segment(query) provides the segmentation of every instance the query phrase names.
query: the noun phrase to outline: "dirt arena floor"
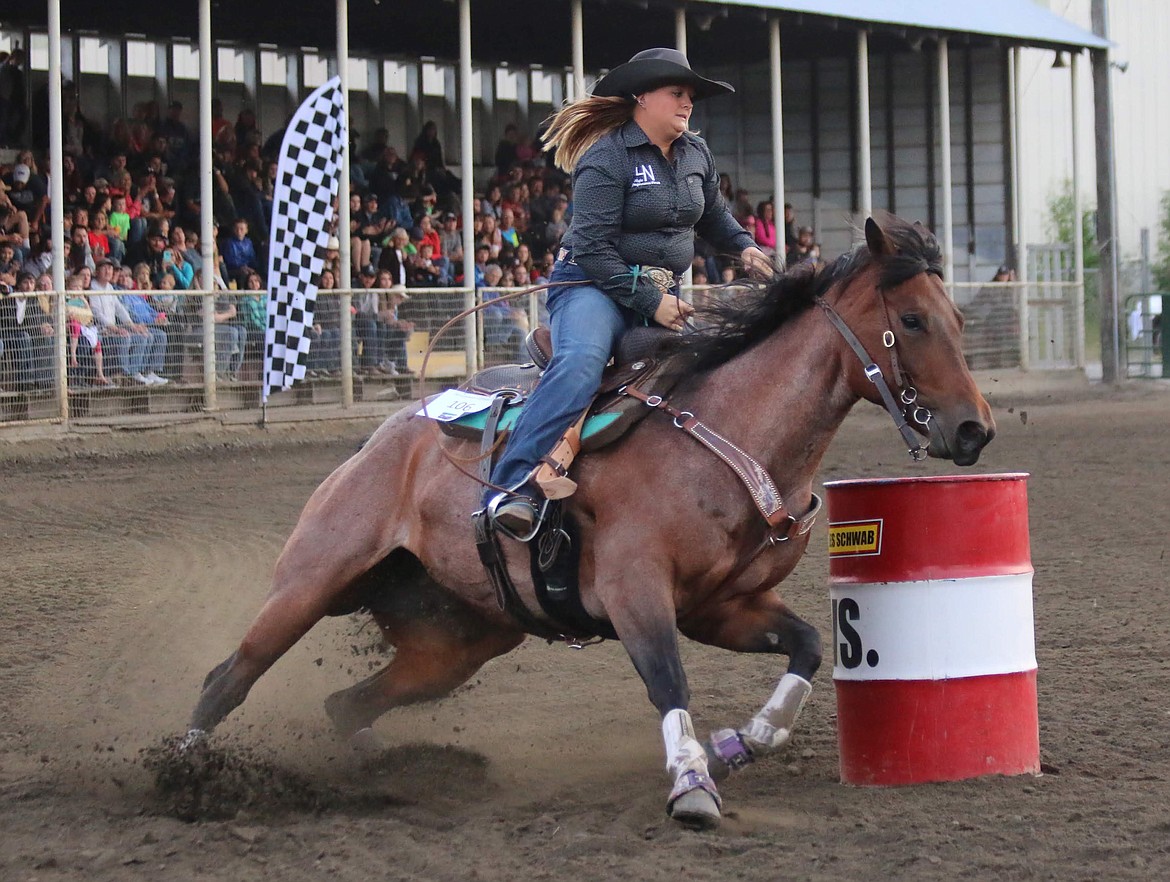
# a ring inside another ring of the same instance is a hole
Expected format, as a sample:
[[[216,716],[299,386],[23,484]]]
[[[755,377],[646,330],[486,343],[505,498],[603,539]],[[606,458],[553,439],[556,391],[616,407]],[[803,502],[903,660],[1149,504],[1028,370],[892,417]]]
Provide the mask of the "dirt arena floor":
[[[161,744],[182,731],[205,673],[231,651],[263,598],[276,555],[311,490],[361,442],[371,425],[306,426],[229,435],[187,431],[0,446],[0,880],[343,880],[736,879],[1170,879],[1170,393],[1165,384],[1129,386],[1117,393],[1081,382],[982,374],[1001,431],[976,471],[1029,471],[1043,775],[888,789],[859,789],[839,784],[831,664],[823,667],[791,748],[723,785],[726,821],[716,833],[692,833],[667,820],[658,719],[619,644],[577,651],[533,641],[487,666],[471,683],[443,702],[394,712],[377,725],[390,750],[366,764],[329,736],[322,699],[385,661],[370,628],[360,618],[329,619],[262,678],[247,703],[221,727],[211,758],[223,766],[194,809],[155,784]],[[733,655],[689,643],[683,647],[699,729],[740,724],[763,703],[783,669],[772,659]],[[852,414],[824,462],[821,478],[948,473],[948,464],[910,465],[885,414],[867,406]],[[797,611],[830,633],[824,523],[806,559],[782,590]]]

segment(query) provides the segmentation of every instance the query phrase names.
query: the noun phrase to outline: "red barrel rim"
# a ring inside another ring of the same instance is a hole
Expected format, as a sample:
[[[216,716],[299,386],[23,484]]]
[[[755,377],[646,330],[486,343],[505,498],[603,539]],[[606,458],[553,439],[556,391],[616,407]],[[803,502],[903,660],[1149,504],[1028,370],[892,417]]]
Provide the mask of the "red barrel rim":
[[[861,486],[875,486],[913,484],[961,483],[1027,480],[1031,474],[1026,472],[1015,472],[1013,473],[997,473],[993,474],[903,477],[846,479],[824,482],[823,486],[827,488]]]

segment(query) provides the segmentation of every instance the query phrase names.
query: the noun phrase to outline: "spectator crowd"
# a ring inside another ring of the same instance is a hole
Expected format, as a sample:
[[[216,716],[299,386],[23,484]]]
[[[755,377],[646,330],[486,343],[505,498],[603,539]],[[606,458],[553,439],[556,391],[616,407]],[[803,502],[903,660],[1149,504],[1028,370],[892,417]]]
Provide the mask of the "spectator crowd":
[[[51,224],[61,222],[65,232],[67,351],[71,385],[161,385],[180,376],[184,351],[202,344],[202,301],[184,291],[215,289],[216,374],[230,381],[260,361],[266,320],[264,280],[278,153],[285,130],[262,134],[254,110],[244,107],[231,122],[218,99],[213,101],[213,264],[205,268],[199,239],[202,211],[196,134],[188,127],[182,102],[144,102],[105,128],[83,114],[76,89],[66,82],[64,108],[63,206],[51,204],[45,132],[33,131],[32,149],[21,140],[26,112],[0,97],[0,142],[16,148],[15,161],[0,166],[0,385],[30,388],[52,386],[55,345]],[[360,290],[352,297],[355,367],[360,373],[405,374],[406,342],[416,329],[431,332],[462,307],[461,295],[427,290],[464,286],[462,183],[446,163],[435,123],[427,121],[407,152],[391,144],[388,129],[377,129],[366,144],[354,140],[349,187],[351,264],[340,266],[340,229],[332,229],[319,286],[323,292],[346,286]],[[473,202],[474,283],[486,300],[498,299],[500,289],[528,287],[547,279],[572,215],[572,183],[540,150],[537,142],[510,123],[495,150],[495,165]],[[764,250],[786,264],[820,259],[812,229],[797,226],[789,204],[779,221],[770,200],[755,203],[724,174],[720,188],[737,218]],[[313,377],[340,372],[339,299],[324,292],[317,299],[308,369]],[[502,301],[484,310],[484,341],[501,357],[519,356],[528,323],[527,311]],[[738,273],[734,262],[697,240],[693,284],[729,282]],[[0,58],[0,86],[13,61]]]

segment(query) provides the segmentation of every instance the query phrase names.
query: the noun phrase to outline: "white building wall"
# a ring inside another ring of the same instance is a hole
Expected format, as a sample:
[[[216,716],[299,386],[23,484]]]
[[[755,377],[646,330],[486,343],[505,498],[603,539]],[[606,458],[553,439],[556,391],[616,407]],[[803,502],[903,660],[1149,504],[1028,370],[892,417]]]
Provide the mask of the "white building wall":
[[[1139,255],[1141,228],[1148,228],[1156,241],[1160,200],[1170,187],[1170,71],[1170,4],[1164,0],[1109,0],[1109,32],[1115,61],[1128,67],[1125,71],[1113,69],[1115,146],[1120,245],[1123,259]],[[1021,68],[1024,86],[1021,119],[1022,197],[1024,201],[1024,235],[1029,244],[1051,240],[1046,222],[1047,204],[1071,177],[1070,68],[1052,69],[1052,51],[1024,50]],[[1082,201],[1086,208],[1096,205],[1093,94],[1088,53],[1082,55],[1080,89],[1082,188]],[[1085,29],[1091,29],[1091,0],[1034,0]]]

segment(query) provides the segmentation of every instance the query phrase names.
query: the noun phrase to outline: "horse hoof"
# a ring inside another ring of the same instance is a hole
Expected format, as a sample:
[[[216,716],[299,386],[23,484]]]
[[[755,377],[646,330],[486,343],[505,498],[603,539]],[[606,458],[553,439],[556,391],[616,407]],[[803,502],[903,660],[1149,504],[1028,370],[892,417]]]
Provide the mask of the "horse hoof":
[[[178,749],[179,753],[185,753],[206,741],[208,737],[207,731],[199,728],[193,728],[188,731],[178,744]]]
[[[754,756],[737,731],[733,729],[723,729],[711,733],[709,740],[703,745],[707,758],[709,775],[716,781],[721,781],[727,778],[732,772],[743,768],[754,761]]]
[[[719,824],[721,817],[720,810],[721,802],[715,785],[709,775],[693,770],[688,770],[679,776],[668,800],[667,811],[671,818],[689,827],[697,829],[712,829]]]
[[[357,754],[367,758],[373,757],[382,753],[385,748],[380,739],[371,727],[365,727],[354,733],[349,739],[350,745]]]
[[[670,805],[669,813],[672,819],[690,828],[702,830],[711,830],[719,825],[721,818],[720,808],[714,797],[703,789],[697,789],[681,795]]]
[[[709,774],[714,781],[721,782],[727,779],[731,773],[731,769],[714,751],[711,744],[709,743],[704,745]]]

